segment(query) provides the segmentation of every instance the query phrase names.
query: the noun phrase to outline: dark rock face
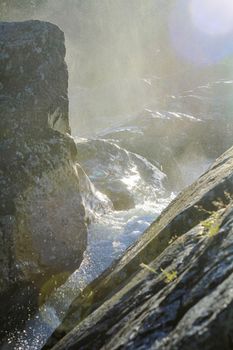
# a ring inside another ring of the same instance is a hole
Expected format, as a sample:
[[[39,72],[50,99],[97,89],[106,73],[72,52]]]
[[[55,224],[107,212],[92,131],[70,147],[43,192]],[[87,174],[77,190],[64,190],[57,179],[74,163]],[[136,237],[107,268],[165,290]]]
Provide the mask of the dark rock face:
[[[6,296],[10,289],[17,289],[18,284],[33,283],[38,286],[53,274],[68,273],[77,268],[82,260],[82,255],[86,247],[87,234],[85,219],[85,213],[80,193],[80,189],[76,166],[76,146],[69,133],[67,86],[68,82],[68,74],[64,59],[65,53],[64,36],[58,27],[48,23],[36,21],[17,23],[0,23],[0,99],[1,107],[0,114],[0,258],[0,295]]]
[[[100,277],[89,285],[76,299],[71,306],[66,318],[45,347],[55,350],[68,349],[132,349],[197,350],[201,349],[228,350],[232,349],[233,299],[232,289],[233,285],[233,213],[232,209],[233,187],[233,147],[216,161],[209,170],[177,197],[134,245]]]
[[[159,163],[164,171],[168,176],[168,180],[172,189],[180,190],[190,183],[206,170],[209,164],[229,148],[232,144],[233,125],[223,118],[220,124],[218,120],[211,119],[207,120],[194,118],[185,111],[185,113],[147,110],[120,127],[117,131],[109,132],[102,134],[102,137],[118,142],[119,146],[123,147],[132,152],[138,153],[149,160],[154,164]]]
[[[43,133],[48,124],[54,129],[63,132],[69,132],[68,109],[68,99],[67,95],[68,79],[67,68],[64,59],[65,54],[64,35],[57,27],[49,23],[37,21],[26,21],[28,22],[9,23],[1,22],[0,29],[0,45],[1,49],[0,60],[0,68],[1,82],[0,86],[1,100],[1,112],[10,114],[10,118],[1,118],[1,136],[7,135],[7,132],[15,130],[19,135],[21,128],[25,134],[25,129],[29,131],[35,122],[34,128]]]

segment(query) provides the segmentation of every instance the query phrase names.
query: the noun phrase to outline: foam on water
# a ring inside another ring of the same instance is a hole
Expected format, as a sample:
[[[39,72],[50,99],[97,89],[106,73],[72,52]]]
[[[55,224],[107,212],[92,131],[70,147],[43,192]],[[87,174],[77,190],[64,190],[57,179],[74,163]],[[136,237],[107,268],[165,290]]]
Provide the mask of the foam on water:
[[[128,211],[110,211],[106,214],[97,216],[94,222],[89,226],[89,237],[88,248],[85,254],[84,259],[79,269],[72,274],[65,284],[60,287],[52,294],[50,298],[33,319],[28,321],[23,332],[9,336],[8,343],[10,345],[14,344],[14,349],[33,350],[39,350],[58,325],[64,316],[70,304],[80,290],[84,289],[86,285],[101,274],[113,261],[121,256],[128,246],[134,242],[155,219],[174,197],[174,193],[168,197],[154,201],[147,201]],[[3,349],[9,349],[6,343]]]
[[[165,186],[166,180],[166,175],[142,156],[131,152],[108,140],[94,140],[77,139],[79,153],[84,156],[80,160],[81,167],[77,164],[77,172],[80,184],[80,189],[87,216],[91,221],[88,234],[88,246],[81,265],[69,278],[65,283],[52,293],[45,304],[41,306],[37,314],[27,322],[23,331],[17,334],[8,335],[8,344],[3,345],[3,350],[10,349],[39,350],[61,321],[74,298],[93,280],[99,276],[116,259],[122,256],[124,252],[150,225],[175,196],[166,190]],[[116,181],[122,183],[125,191],[133,197],[135,207],[128,210],[114,211],[112,203],[108,197],[100,192],[94,185],[98,183],[102,181],[103,186],[110,186]]]

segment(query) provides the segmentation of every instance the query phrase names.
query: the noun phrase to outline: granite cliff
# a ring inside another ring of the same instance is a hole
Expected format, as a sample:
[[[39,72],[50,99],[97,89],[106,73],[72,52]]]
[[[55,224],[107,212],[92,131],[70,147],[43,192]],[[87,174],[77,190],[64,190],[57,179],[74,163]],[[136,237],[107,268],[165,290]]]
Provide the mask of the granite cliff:
[[[58,27],[49,23],[37,21],[0,23],[0,189],[0,313],[3,325],[16,320],[9,315],[18,314],[19,304],[21,313],[18,317],[24,319],[23,314],[30,314],[29,300],[35,306],[38,302],[37,296],[42,285],[54,275],[63,274],[64,278],[80,265],[87,240],[87,234],[85,212],[80,192],[79,178],[76,167],[76,146],[70,135],[67,92],[68,84],[68,74],[65,59],[64,34]]]

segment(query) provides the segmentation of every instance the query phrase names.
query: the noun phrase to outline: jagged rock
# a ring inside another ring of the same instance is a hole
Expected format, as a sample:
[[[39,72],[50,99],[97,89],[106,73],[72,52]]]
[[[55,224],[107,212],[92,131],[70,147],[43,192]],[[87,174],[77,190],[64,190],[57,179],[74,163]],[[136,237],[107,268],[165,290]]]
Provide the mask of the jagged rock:
[[[2,332],[8,321],[14,322],[15,316],[7,317],[8,303],[12,303],[18,299],[9,297],[14,293],[23,293],[21,287],[37,289],[54,274],[69,273],[78,267],[82,260],[82,256],[86,247],[87,235],[84,207],[82,201],[76,166],[76,146],[69,134],[68,105],[67,91],[68,79],[67,68],[64,59],[65,54],[64,35],[58,27],[49,23],[37,21],[29,21],[18,23],[0,23],[0,101],[1,105],[0,130],[0,268],[0,301],[4,312],[0,312],[1,318]],[[20,307],[24,308],[22,299],[27,302],[29,291],[20,300]],[[18,310],[16,302],[13,310]]]
[[[100,136],[118,143],[122,147],[132,152],[140,154],[154,164],[159,163],[166,174],[172,190],[180,190],[191,183],[207,169],[211,162],[228,149],[232,143],[233,124],[222,118],[221,123],[216,119],[208,120],[195,118],[188,114],[188,110],[184,113],[176,112],[146,110],[117,129],[103,132]],[[175,106],[172,110],[182,110],[182,106]]]
[[[76,143],[78,151],[78,161],[81,165],[97,189],[109,197],[113,204],[115,210],[128,210],[145,201],[144,197],[149,198],[154,201],[158,198],[166,196],[166,190],[167,180],[166,175],[155,166],[142,157],[126,150],[112,143],[105,140],[85,139],[77,139]]]
[[[134,245],[127,250],[123,257],[116,262],[96,280],[80,293],[72,304],[63,322],[50,339],[45,347],[55,350],[68,349],[133,349],[196,350],[203,349],[220,350],[231,350],[233,344],[232,331],[233,299],[232,291],[233,283],[233,211],[232,207],[233,187],[233,147],[217,160],[207,172],[182,192],[177,197]]]

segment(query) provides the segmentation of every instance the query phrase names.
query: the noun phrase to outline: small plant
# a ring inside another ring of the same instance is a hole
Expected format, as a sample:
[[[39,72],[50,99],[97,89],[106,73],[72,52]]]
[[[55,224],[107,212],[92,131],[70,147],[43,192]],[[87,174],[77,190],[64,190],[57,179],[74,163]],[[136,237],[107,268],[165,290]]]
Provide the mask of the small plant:
[[[158,275],[158,274],[155,269],[154,269],[148,265],[144,263],[142,263],[141,262],[140,267],[145,268],[149,271],[153,273]]]
[[[168,244],[172,244],[173,242],[179,238],[179,236],[177,235],[173,235],[175,236],[172,236],[168,243]]]
[[[173,282],[176,278],[177,280],[177,272],[178,271],[174,270],[169,271],[162,269],[161,270],[163,274],[165,279],[165,283],[168,283],[166,284]]]
[[[232,195],[225,191],[224,194],[228,204],[224,203],[222,199],[216,199],[218,200],[212,202],[216,209],[216,211],[209,211],[199,206],[196,206],[197,209],[210,215],[207,219],[199,223],[202,227],[201,234],[206,234],[210,237],[214,236],[219,232],[222,219],[224,213],[231,204],[232,206],[233,199]]]
[[[175,270],[168,271],[163,269],[161,269],[161,271],[164,277],[164,280],[166,284],[170,283],[176,279],[177,277],[177,271]],[[157,275],[159,275],[159,274],[156,270],[144,263],[142,263],[139,265],[143,268],[145,268],[149,271]]]
[[[211,237],[215,236],[219,231],[221,222],[222,212],[220,209],[219,211],[213,212],[212,213],[210,217],[204,221],[203,220],[200,224],[202,227],[202,234],[204,233]]]

